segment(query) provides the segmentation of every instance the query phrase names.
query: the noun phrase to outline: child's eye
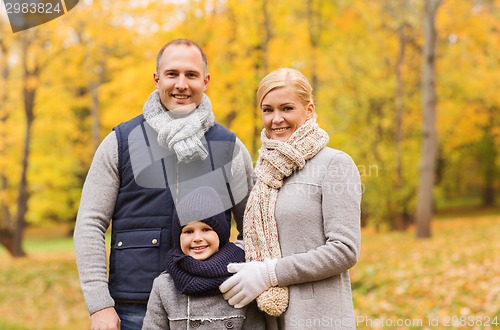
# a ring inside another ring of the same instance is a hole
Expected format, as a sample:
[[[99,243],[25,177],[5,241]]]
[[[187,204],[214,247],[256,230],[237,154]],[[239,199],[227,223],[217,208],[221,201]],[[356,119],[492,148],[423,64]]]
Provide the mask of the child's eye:
[[[206,232],[212,231],[212,229],[210,228],[204,228],[203,231]]]

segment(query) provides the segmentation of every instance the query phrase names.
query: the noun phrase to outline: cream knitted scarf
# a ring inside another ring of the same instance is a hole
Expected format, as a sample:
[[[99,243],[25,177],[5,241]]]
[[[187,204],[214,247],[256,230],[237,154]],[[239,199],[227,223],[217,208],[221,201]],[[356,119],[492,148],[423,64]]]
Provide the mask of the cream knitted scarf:
[[[201,139],[210,127],[214,125],[215,121],[210,100],[204,93],[199,106],[187,116],[183,117],[176,117],[166,110],[161,103],[158,90],[156,90],[151,93],[143,107],[143,114],[146,121],[158,134],[157,140],[161,147],[174,150],[179,161],[187,163],[195,159],[205,159],[208,153],[201,141]]]
[[[275,208],[278,192],[283,184],[283,179],[291,175],[294,171],[302,169],[307,161],[316,155],[327,144],[329,137],[327,133],[319,127],[314,118],[308,120],[294,132],[286,142],[269,139],[264,129],[261,134],[262,146],[259,151],[259,156],[255,170],[257,181],[250,194],[244,216],[244,242],[247,261],[262,261],[267,258],[273,259],[282,258],[278,237],[277,226],[275,216]],[[272,316],[279,316],[285,311],[288,305],[288,287],[271,287],[260,295],[257,299],[257,303],[260,309]]]

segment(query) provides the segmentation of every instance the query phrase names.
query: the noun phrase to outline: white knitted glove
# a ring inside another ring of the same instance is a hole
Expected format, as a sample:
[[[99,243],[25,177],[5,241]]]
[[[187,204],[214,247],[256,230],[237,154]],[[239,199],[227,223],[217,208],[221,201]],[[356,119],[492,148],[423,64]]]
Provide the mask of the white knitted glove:
[[[219,288],[227,302],[236,308],[242,308],[251,302],[263,292],[272,286],[277,286],[277,280],[275,270],[277,260],[271,259],[266,259],[264,262],[254,261],[247,263],[233,263],[228,265],[227,268],[230,273],[237,273],[225,281]]]

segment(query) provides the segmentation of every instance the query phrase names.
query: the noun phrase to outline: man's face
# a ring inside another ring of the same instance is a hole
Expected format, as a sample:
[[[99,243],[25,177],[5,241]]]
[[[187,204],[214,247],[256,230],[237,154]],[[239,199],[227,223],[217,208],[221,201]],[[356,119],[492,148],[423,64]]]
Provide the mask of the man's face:
[[[200,104],[204,92],[207,88],[210,80],[210,75],[204,73],[204,63],[200,52],[195,46],[177,45],[171,45],[165,49],[159,63],[158,72],[154,72],[154,82],[159,91],[160,98],[163,105],[170,111],[180,108],[195,108]]]

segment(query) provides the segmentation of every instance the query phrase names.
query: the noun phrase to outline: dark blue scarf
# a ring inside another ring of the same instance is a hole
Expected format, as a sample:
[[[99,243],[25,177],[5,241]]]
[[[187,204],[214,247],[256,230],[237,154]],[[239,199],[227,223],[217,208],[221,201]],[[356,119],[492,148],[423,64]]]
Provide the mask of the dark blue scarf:
[[[167,255],[167,265],[166,269],[172,278],[177,289],[180,293],[188,295],[208,296],[220,294],[219,287],[226,279],[233,275],[226,270],[229,263],[236,263],[245,262],[245,255],[243,250],[232,243],[228,243],[223,246],[219,250],[206,260],[198,260],[186,255],[178,248],[174,248],[169,251]]]

